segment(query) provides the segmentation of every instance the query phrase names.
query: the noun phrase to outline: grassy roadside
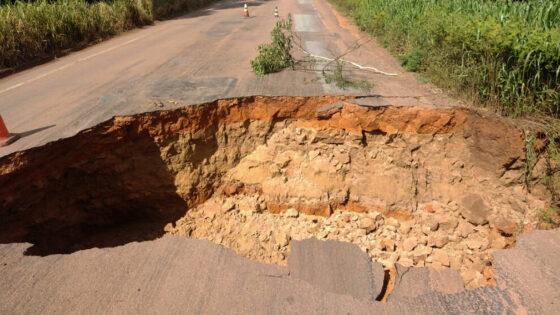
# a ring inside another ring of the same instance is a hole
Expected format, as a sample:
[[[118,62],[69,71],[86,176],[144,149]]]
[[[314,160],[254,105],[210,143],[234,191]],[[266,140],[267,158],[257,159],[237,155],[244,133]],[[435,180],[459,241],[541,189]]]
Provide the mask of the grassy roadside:
[[[440,86],[466,95],[476,102],[496,107],[501,113],[517,116],[527,113],[537,113],[560,118],[560,2],[552,0],[532,0],[520,1],[498,0],[422,0],[329,0],[345,13],[352,16],[361,29],[374,35],[392,52],[398,56],[407,69],[418,72]]]
[[[151,24],[157,19],[161,19],[198,8],[214,0],[68,0],[43,0],[27,2],[0,2],[0,73],[6,69],[16,69],[33,62],[51,57],[65,50],[84,46],[133,28]]]

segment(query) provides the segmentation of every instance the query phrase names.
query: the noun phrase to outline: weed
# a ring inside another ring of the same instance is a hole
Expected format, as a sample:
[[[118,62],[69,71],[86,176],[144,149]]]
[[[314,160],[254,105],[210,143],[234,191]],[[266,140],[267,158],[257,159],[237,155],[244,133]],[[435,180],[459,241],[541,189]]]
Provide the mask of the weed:
[[[543,229],[554,229],[560,227],[560,209],[556,208],[547,208],[549,209],[544,209],[539,212],[539,227]]]
[[[420,70],[420,65],[421,67],[423,57],[421,52],[417,49],[414,49],[409,52],[400,56],[399,58],[403,67],[409,71],[416,72]]]
[[[525,137],[525,182],[527,188],[530,189],[530,180],[533,168],[536,164],[537,160],[537,154],[535,148],[536,136],[534,132],[526,130],[524,133]]]
[[[275,26],[271,32],[272,42],[267,44],[258,45],[258,55],[255,59],[251,61],[251,65],[252,69],[256,74],[261,75],[278,72],[286,68],[294,66],[294,59],[291,54],[292,44],[292,35],[291,31],[292,27],[292,21],[290,16],[288,19],[277,21]]]
[[[343,63],[339,60],[335,60],[335,66],[334,70],[330,71],[326,70],[323,70],[323,75],[325,79],[326,83],[330,84],[333,83],[338,87],[342,89],[353,88],[360,89],[368,92],[372,88],[371,83],[365,80],[355,81],[348,79],[344,76],[343,70]]]

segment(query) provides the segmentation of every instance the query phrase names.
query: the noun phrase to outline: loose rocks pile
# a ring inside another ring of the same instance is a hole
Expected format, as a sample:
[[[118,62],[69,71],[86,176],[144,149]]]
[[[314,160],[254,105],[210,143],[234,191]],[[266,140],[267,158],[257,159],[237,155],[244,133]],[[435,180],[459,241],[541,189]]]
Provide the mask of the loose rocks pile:
[[[264,145],[259,146],[226,174],[221,187],[209,200],[188,211],[185,217],[166,227],[168,233],[210,240],[233,249],[242,255],[262,262],[284,264],[287,258],[290,239],[302,240],[307,238],[330,239],[354,243],[390,270],[396,263],[406,266],[450,267],[460,272],[467,287],[474,288],[493,283],[491,252],[513,245],[517,234],[530,217],[530,205],[539,201],[523,193],[518,186],[504,187],[498,180],[487,176],[482,182],[468,174],[488,175],[458,158],[467,149],[445,135],[400,137],[380,135],[359,136],[338,130],[318,130],[303,128],[284,128],[272,135]],[[438,149],[442,145],[455,149],[455,154],[448,154]],[[513,211],[510,202],[515,202],[519,209]],[[441,189],[434,193],[430,186]],[[489,187],[499,187],[499,191],[494,191]],[[489,190],[481,190],[485,185]]]
[[[391,268],[397,263],[407,266],[421,266],[450,267],[460,272],[467,286],[473,288],[492,283],[491,255],[493,251],[507,247],[514,241],[512,237],[505,237],[486,226],[477,226],[470,223],[455,209],[442,209],[436,212],[422,212],[405,220],[388,217],[377,212],[361,213],[336,210],[332,215],[327,217],[303,214],[292,208],[281,214],[268,213],[263,199],[255,195],[239,195],[234,197],[214,198],[196,208],[190,210],[184,218],[178,220],[174,228],[171,224],[166,227],[168,233],[202,239],[206,239],[233,249],[241,255],[262,262],[284,264],[288,255],[290,239],[301,240],[309,238],[338,240],[356,244],[370,255],[373,260],[381,262],[386,268]]]

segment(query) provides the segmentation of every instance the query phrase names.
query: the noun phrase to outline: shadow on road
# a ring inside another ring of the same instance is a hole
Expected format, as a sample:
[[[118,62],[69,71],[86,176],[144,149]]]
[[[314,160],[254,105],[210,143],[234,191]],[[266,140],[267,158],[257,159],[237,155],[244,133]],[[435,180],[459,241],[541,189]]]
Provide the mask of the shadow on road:
[[[31,130],[19,133],[15,133],[15,135],[19,136],[19,138],[23,138],[40,132],[51,128],[57,126],[53,124],[54,125],[49,125],[44,127],[38,128]]]

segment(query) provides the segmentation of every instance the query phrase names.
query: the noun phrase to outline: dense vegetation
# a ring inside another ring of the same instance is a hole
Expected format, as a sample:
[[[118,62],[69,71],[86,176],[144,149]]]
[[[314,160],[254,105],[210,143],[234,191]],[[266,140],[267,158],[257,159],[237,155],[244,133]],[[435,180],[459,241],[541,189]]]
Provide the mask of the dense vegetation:
[[[68,0],[44,0],[23,2],[19,1],[4,0],[0,5],[0,70],[8,68],[16,68],[31,62],[52,56],[66,49],[82,46],[132,28],[153,23],[154,19],[159,19],[196,8],[211,2],[211,0],[108,0],[104,1]]]
[[[558,117],[560,113],[560,0],[528,0],[522,1],[500,0],[330,0],[352,16],[362,29],[375,35],[393,52],[399,55],[404,66],[411,71],[418,71],[441,86],[469,95],[482,103],[495,105],[504,113],[517,115],[529,112],[537,112]]]

